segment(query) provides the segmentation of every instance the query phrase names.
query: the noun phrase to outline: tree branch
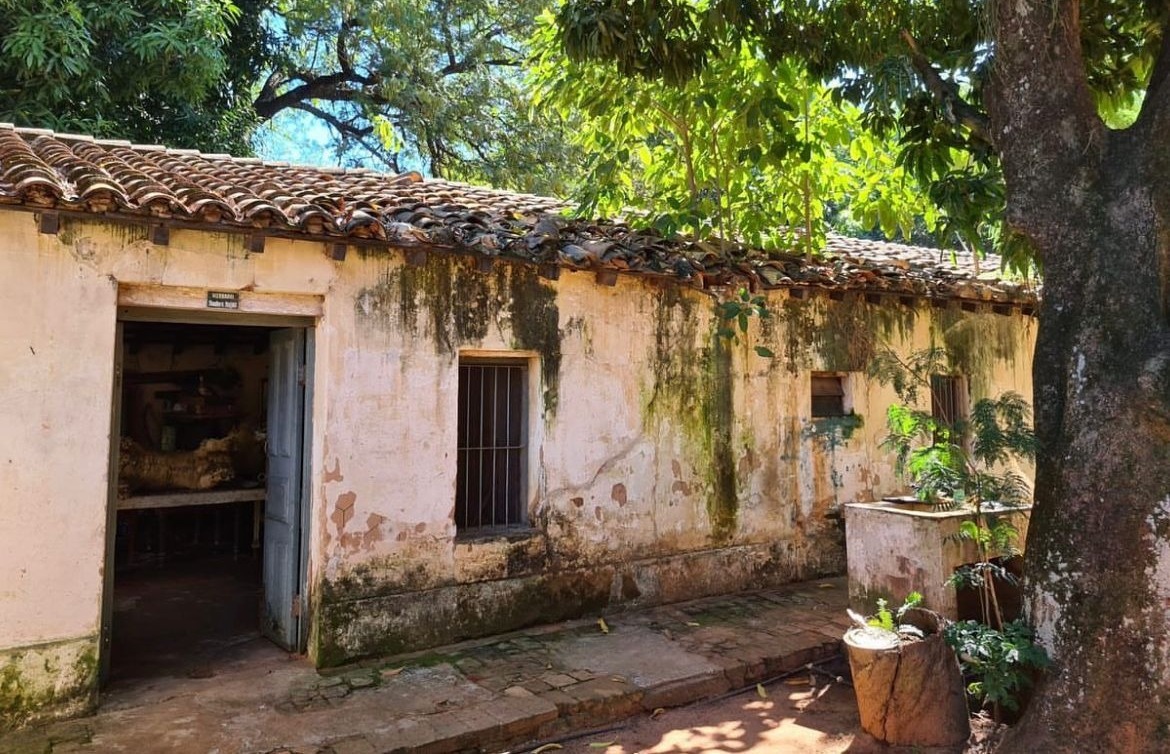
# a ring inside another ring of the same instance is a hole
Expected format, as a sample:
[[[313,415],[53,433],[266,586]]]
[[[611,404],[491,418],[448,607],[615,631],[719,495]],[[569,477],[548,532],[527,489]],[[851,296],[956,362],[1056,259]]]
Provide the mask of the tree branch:
[[[945,116],[948,121],[961,125],[968,129],[972,136],[988,145],[993,146],[989,120],[985,114],[970,104],[961,96],[958,86],[952,81],[944,79],[923,52],[916,39],[906,30],[902,30],[900,34],[909,51],[910,62],[935,100],[942,105]]]
[[[400,172],[399,166],[396,154],[388,152],[378,144],[369,142],[373,131],[372,127],[359,127],[309,103],[299,102],[289,106],[290,109],[296,109],[310,114],[320,119],[332,127],[343,141],[352,140],[374,157],[378,159],[395,173]]]
[[[517,66],[521,65],[520,59],[501,58],[497,58],[482,60],[477,60],[470,58],[466,58],[463,60],[454,62],[439,70],[440,76],[448,76],[466,72],[478,67]]]
[[[347,36],[349,32],[360,27],[361,23],[353,19],[346,19],[340,26],[338,31],[336,43],[336,51],[337,57],[342,73],[353,74],[354,70],[348,48]]]
[[[262,119],[269,119],[283,110],[311,100],[322,99],[337,101],[352,101],[364,95],[361,91],[347,87],[352,84],[371,85],[372,79],[351,72],[347,73],[343,71],[317,76],[305,73],[297,73],[296,77],[305,83],[276,95],[273,87],[265,86],[253,104],[257,113]]]
[[[372,126],[359,127],[342,119],[336,115],[316,106],[306,102],[298,102],[288,107],[308,113],[322,120],[331,126],[341,135],[361,139],[369,136],[373,131]]]

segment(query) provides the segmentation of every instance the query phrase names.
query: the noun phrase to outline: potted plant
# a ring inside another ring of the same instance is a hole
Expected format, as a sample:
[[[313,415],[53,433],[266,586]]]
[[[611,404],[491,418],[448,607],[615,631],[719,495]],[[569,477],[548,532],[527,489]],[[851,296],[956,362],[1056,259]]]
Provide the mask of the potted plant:
[[[943,639],[944,620],[935,613],[920,607],[921,595],[912,592],[902,606],[892,612],[885,600],[879,600],[876,614],[867,620],[849,610],[855,625],[844,636],[862,728],[877,740],[892,745],[915,746],[955,746],[967,740],[970,730],[962,676],[955,654]]]

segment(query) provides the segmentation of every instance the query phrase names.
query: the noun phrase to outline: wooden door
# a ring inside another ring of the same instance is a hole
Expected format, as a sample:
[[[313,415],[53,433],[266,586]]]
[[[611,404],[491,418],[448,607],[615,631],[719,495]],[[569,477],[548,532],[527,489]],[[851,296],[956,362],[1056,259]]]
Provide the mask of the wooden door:
[[[298,648],[300,633],[300,535],[303,453],[305,349],[305,330],[297,328],[274,331],[270,338],[267,419],[267,487],[264,521],[263,560],[264,605],[260,623],[262,632],[282,647],[294,651]]]

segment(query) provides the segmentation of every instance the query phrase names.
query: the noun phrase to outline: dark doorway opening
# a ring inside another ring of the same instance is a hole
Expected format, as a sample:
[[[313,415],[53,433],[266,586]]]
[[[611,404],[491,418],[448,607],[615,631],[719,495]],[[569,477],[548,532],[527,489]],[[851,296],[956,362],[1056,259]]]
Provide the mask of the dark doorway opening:
[[[113,578],[106,615],[108,660],[106,682],[119,683],[164,676],[210,677],[243,646],[267,634],[287,648],[296,649],[296,633],[288,633],[290,614],[277,621],[270,619],[272,582],[283,592],[299,584],[300,478],[280,482],[286,509],[296,510],[276,547],[283,553],[275,564],[265,513],[271,491],[269,437],[274,408],[285,435],[303,441],[304,349],[298,351],[297,374],[276,389],[272,377],[290,366],[273,367],[274,344],[305,341],[304,330],[241,325],[143,321],[121,322],[117,463],[112,551]]]

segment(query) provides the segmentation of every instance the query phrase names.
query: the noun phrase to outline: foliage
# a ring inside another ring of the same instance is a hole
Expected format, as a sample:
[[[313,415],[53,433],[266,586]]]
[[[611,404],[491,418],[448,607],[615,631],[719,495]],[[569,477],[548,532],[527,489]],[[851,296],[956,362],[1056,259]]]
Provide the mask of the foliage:
[[[578,118],[573,140],[587,155],[586,176],[576,196],[585,215],[631,214],[666,234],[677,232],[744,243],[757,248],[804,248],[810,255],[824,239],[826,214],[847,208],[850,218],[862,226],[909,237],[916,216],[931,228],[940,227],[934,210],[904,167],[896,164],[894,141],[865,132],[860,108],[840,101],[839,92],[809,76],[802,66],[788,61],[775,63],[765,60],[750,46],[728,38],[703,69],[680,83],[626,75],[622,70],[565,54],[553,14],[542,16],[533,40],[532,80],[538,89],[536,104],[555,107],[562,116]]]
[[[894,611],[890,611],[888,600],[881,598],[876,601],[877,608],[876,613],[867,620],[868,625],[884,629],[891,632],[896,632],[899,623],[907,611],[920,606],[924,597],[918,592],[911,592],[905,599],[902,605]]]
[[[745,289],[740,288],[731,300],[720,302],[716,308],[721,325],[717,332],[718,336],[731,340],[737,340],[738,336],[735,327],[738,327],[739,334],[748,334],[750,318],[754,317],[764,320],[769,319],[772,315],[766,304],[766,299],[760,295],[753,295]],[[773,358],[775,354],[765,346],[757,345],[753,349],[760,357]]]
[[[1019,473],[1007,467],[1012,460],[1034,458],[1037,445],[1030,426],[1030,410],[1026,401],[1014,392],[980,400],[972,407],[969,420],[947,423],[921,407],[923,394],[930,394],[935,385],[930,376],[946,370],[948,359],[945,350],[933,348],[915,352],[903,360],[889,348],[875,357],[869,372],[885,384],[891,384],[903,403],[890,406],[887,412],[889,433],[882,444],[896,452],[898,474],[910,478],[920,498],[946,506],[964,506],[972,510],[972,518],[960,522],[956,539],[974,544],[979,559],[956,569],[946,582],[954,588],[977,588],[985,622],[965,621],[949,625],[944,631],[947,642],[957,650],[965,674],[975,678],[968,691],[998,712],[1000,707],[1017,710],[1019,691],[1030,682],[1030,673],[1047,665],[1047,654],[1034,643],[1031,629],[1021,620],[1006,622],[998,600],[995,583],[1015,583],[1015,577],[1002,563],[1017,554],[1018,531],[1007,514],[1030,499],[1029,484]]]
[[[259,90],[254,106],[261,118],[279,118],[277,125],[296,113],[307,114],[334,132],[336,150],[352,161],[375,160],[396,171],[420,166],[432,175],[547,193],[566,192],[578,161],[577,152],[566,144],[563,119],[532,111],[520,68],[526,56],[524,44],[543,1],[483,0],[281,0],[272,26],[279,31],[280,59]]]
[[[994,584],[997,579],[1011,584],[1016,579],[998,562],[1018,554],[1015,544],[1018,534],[1008,517],[996,512],[1001,505],[1009,514],[1013,508],[1028,503],[1031,488],[1020,473],[1006,465],[1015,460],[1035,458],[1036,445],[1030,424],[1030,409],[1023,397],[1011,392],[977,401],[966,421],[954,416],[951,425],[920,406],[920,391],[931,392],[932,404],[937,401],[932,376],[946,367],[947,355],[940,348],[917,351],[904,360],[888,348],[871,363],[870,373],[884,383],[891,383],[903,403],[891,405],[887,410],[888,434],[882,446],[895,452],[897,473],[909,479],[919,498],[944,507],[969,507],[974,518],[959,524],[958,539],[974,543],[980,557],[977,562],[959,568],[947,581],[954,587],[970,586],[979,588],[984,617],[996,627],[1004,624]]]
[[[261,18],[271,0],[0,0],[4,21],[0,34],[0,120],[61,130],[249,154],[250,136],[257,120],[251,108],[250,89],[270,55],[269,39]]]
[[[1006,198],[1000,156],[992,138],[986,104],[994,58],[987,4],[963,0],[888,2],[884,0],[834,0],[828,2],[737,0],[568,0],[556,10],[556,38],[586,90],[595,91],[597,74],[580,75],[586,67],[600,65],[618,78],[639,80],[653,91],[692,92],[736,56],[745,55],[752,63],[801,82],[797,89],[834,83],[833,98],[874,137],[896,137],[900,148],[894,166],[924,187],[937,209],[937,221],[927,224],[977,250],[992,242],[1020,272],[1029,270],[1030,244],[1003,226]],[[1084,2],[1080,20],[1087,81],[1100,111],[1107,117],[1133,109],[1146,84],[1157,53],[1161,13],[1157,3]],[[774,143],[798,143],[802,124],[793,118],[775,123],[778,134],[757,143],[765,155]],[[870,174],[880,183],[887,179],[879,170]],[[596,89],[605,99],[608,87]],[[893,205],[903,211],[912,205]]]
[[[1018,710],[1020,693],[1031,685],[1033,674],[1048,667],[1050,663],[1046,650],[1036,644],[1033,632],[1023,620],[1010,621],[998,630],[978,621],[968,620],[950,624],[944,628],[944,639],[955,651],[959,658],[965,676],[975,679],[968,684],[968,693],[996,709]]]
[[[564,138],[565,121],[557,115],[533,112],[521,68],[526,55],[524,44],[542,2],[511,3],[494,0],[133,0],[0,0],[6,24],[0,31],[0,93],[0,118],[17,124],[249,155],[261,125],[304,132],[332,132],[335,151],[350,163],[377,162],[396,171],[421,168],[434,175],[545,193],[564,194],[576,179],[580,153]]]
[[[1028,483],[1018,472],[1003,466],[1011,460],[1035,458],[1036,444],[1030,425],[1030,406],[1020,395],[1011,392],[977,401],[966,420],[957,417],[950,425],[922,404],[922,395],[929,395],[935,403],[933,375],[947,373],[949,360],[946,350],[935,348],[919,350],[904,359],[887,347],[876,354],[869,367],[869,374],[884,384],[891,385],[901,401],[887,408],[887,434],[882,446],[895,453],[896,471],[911,481],[921,499],[932,502],[965,505],[978,510],[988,500],[1012,506],[1026,503],[1030,494]]]

